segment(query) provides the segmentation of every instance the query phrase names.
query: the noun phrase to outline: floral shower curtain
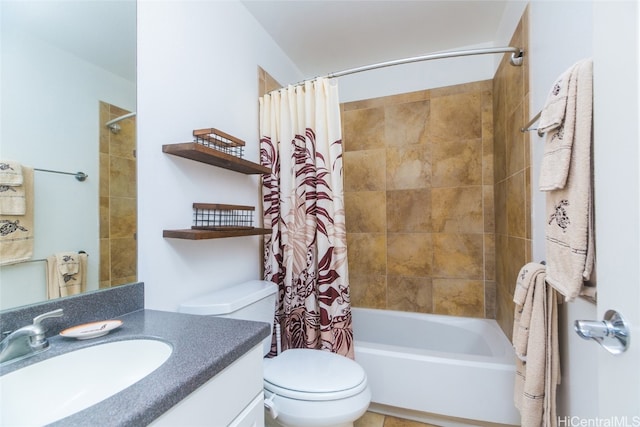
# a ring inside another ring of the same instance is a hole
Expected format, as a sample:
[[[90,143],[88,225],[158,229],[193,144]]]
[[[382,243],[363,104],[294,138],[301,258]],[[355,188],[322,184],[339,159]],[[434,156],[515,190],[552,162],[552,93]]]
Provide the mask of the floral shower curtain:
[[[271,173],[263,177],[263,202],[265,227],[272,227],[272,232],[265,240],[265,278],[279,285],[275,322],[281,326],[283,350],[290,348],[308,348],[328,350],[352,358],[354,354],[348,281],[345,218],[343,191],[342,140],[337,85],[324,78],[320,78],[313,81],[272,92],[260,98],[261,163],[271,169]],[[275,354],[275,338],[271,355]]]

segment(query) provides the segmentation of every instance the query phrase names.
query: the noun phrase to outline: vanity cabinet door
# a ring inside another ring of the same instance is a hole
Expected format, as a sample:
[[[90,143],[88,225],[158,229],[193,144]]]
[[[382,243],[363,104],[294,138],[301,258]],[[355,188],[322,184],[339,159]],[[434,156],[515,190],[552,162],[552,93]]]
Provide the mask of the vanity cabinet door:
[[[174,427],[178,425],[203,426],[227,426],[248,427],[253,426],[260,427],[264,426],[263,398],[263,387],[262,344],[259,344],[196,390],[153,422],[151,425],[155,427]]]
[[[261,390],[260,392],[249,405],[228,427],[265,427],[264,393]]]

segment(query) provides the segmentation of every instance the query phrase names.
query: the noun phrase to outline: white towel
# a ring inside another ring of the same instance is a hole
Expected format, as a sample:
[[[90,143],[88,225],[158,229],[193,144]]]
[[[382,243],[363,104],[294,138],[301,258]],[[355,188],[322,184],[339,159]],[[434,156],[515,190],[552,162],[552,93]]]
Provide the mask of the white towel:
[[[565,118],[564,128],[566,132],[569,125],[568,118],[575,116],[573,128],[567,179],[565,186],[546,193],[546,242],[547,274],[546,281],[563,295],[567,301],[571,301],[584,290],[584,282],[590,279],[595,260],[593,221],[592,176],[592,161],[591,157],[592,141],[592,88],[593,76],[591,59],[579,62],[573,69],[567,104],[567,114]],[[575,103],[571,95],[575,89]],[[569,113],[575,110],[574,114]]]
[[[22,169],[21,165],[19,163],[11,161],[0,161],[0,185],[17,186],[22,185],[24,181]]]
[[[0,215],[26,215],[26,202],[24,181],[24,177],[22,167],[19,163],[11,161],[0,161]]]
[[[25,185],[13,186],[2,184],[0,184],[0,215],[26,215],[26,208]]]
[[[521,427],[553,427],[557,426],[556,407],[556,396],[557,386],[560,382],[560,372],[558,338],[557,300],[555,290],[546,284],[544,266],[530,262],[522,268],[520,272],[514,298],[516,304],[514,316],[514,347],[519,354],[516,360],[516,374],[514,392],[514,402],[521,415]]]
[[[513,300],[516,305],[515,319],[513,327],[513,346],[517,356],[521,361],[526,361],[527,348],[529,337],[529,329],[531,322],[533,299],[534,292],[531,291],[535,284],[536,280],[541,280],[544,284],[545,276],[545,266],[537,263],[527,263],[520,271],[517,280]]]
[[[544,192],[564,188],[569,172],[572,148],[574,140],[574,131],[576,119],[577,74],[582,64],[577,63],[564,72],[555,82],[549,94],[542,110],[537,133],[546,133],[543,157],[539,182],[539,189]]]
[[[539,119],[537,131],[540,133],[545,133],[560,126],[564,120],[567,105],[567,101],[569,90],[569,82],[576,64],[574,64],[560,76],[555,81],[547,97]]]
[[[48,298],[51,299],[77,294],[86,291],[87,271],[87,254],[84,253],[64,252],[47,257],[47,273],[46,277]]]
[[[33,182],[33,169],[26,167],[22,167],[22,174],[24,178],[23,186],[25,191],[26,205],[26,210],[24,215],[0,215],[0,265],[5,265],[17,263],[30,259],[33,253],[34,235],[34,205]]]
[[[74,274],[78,273],[79,269],[79,254],[76,252],[63,252],[55,254],[56,260],[57,268],[60,274],[65,275]]]

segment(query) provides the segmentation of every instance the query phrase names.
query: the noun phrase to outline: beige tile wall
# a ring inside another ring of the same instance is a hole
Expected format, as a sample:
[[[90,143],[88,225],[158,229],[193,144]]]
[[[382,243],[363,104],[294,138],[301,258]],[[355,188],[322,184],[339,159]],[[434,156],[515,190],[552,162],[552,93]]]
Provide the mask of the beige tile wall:
[[[135,117],[120,121],[121,132],[114,134],[106,127],[105,122],[130,112],[104,102],[100,102],[100,231],[100,289],[137,281],[137,245],[136,238],[137,216],[137,185],[135,152],[136,146],[136,134]]]
[[[494,112],[495,191],[496,267],[496,298],[497,304],[496,319],[507,336],[512,337],[514,307],[513,296],[517,274],[522,266],[531,259],[531,184],[531,176],[529,135],[520,132],[520,128],[529,121],[529,91],[528,58],[525,53],[524,66],[514,67],[509,64],[506,55],[495,75],[493,86],[494,100],[493,104]],[[523,47],[528,53],[528,9],[526,9],[509,45]]]
[[[346,216],[351,297],[353,306],[478,317],[495,317],[495,240],[493,156],[493,98],[491,81],[479,82],[342,104]]]
[[[262,96],[274,90],[276,90],[282,87],[270,74],[260,67],[258,67],[258,86],[259,96]]]
[[[258,67],[258,95],[261,97],[270,92],[278,89],[284,86],[279,83],[266,71],[259,66]],[[260,243],[258,246],[258,254],[260,258],[261,277],[264,277],[264,246],[265,236],[263,235],[258,236]],[[257,218],[259,218],[259,223],[263,225],[263,207],[262,202],[258,204],[258,213]],[[262,200],[262,185],[259,184],[260,200]]]
[[[354,306],[496,318],[507,335],[511,336],[513,313],[513,288],[518,269],[531,258],[529,138],[518,130],[528,119],[528,60],[522,68],[509,66],[506,56],[493,81],[481,82],[343,104],[342,113],[345,156],[345,195],[351,293]],[[528,49],[527,11],[525,13],[510,43]],[[259,68],[259,94],[282,87],[267,73]]]

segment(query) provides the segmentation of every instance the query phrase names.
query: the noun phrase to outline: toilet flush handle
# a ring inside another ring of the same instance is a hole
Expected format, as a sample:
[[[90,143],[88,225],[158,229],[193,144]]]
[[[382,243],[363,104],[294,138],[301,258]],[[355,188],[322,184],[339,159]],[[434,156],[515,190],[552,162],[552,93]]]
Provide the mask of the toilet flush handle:
[[[265,408],[269,410],[271,417],[275,420],[278,416],[278,412],[276,408],[275,402],[273,400],[276,396],[276,395],[272,393],[269,397],[266,397],[266,393],[265,391],[265,395],[264,404]]]

